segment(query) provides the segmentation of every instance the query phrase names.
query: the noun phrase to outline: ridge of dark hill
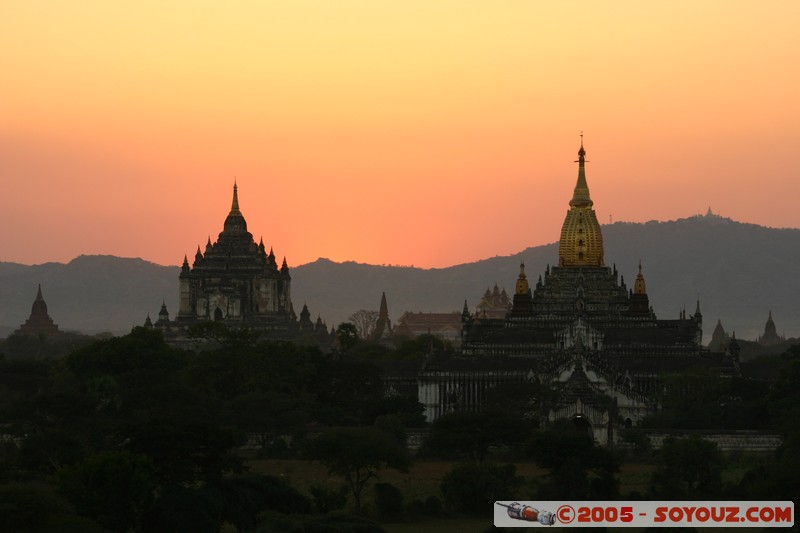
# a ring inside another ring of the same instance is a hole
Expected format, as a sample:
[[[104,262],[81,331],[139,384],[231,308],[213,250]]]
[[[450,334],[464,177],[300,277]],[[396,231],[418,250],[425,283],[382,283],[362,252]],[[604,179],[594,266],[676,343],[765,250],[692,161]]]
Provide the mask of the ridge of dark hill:
[[[631,288],[641,259],[651,303],[659,318],[675,318],[684,306],[689,314],[694,313],[696,300],[699,294],[707,342],[718,318],[728,333],[735,330],[739,338],[753,339],[762,332],[770,309],[780,333],[792,338],[800,335],[800,275],[800,229],[777,229],[737,222],[711,214],[665,222],[630,223],[620,222],[603,226],[606,264],[614,264]],[[529,248],[517,254],[437,269],[367,265],[353,262],[337,263],[324,258],[292,268],[292,297],[297,313],[306,302],[314,318],[321,316],[329,326],[337,325],[359,309],[378,310],[381,293],[386,291],[391,319],[395,322],[404,311],[448,312],[462,310],[465,298],[473,311],[487,287],[497,284],[512,294],[521,261],[525,261],[528,278],[534,284],[547,265],[557,263],[557,243]],[[142,324],[148,313],[154,318],[164,299],[173,318],[177,310],[179,266],[165,267],[139,259],[104,256],[80,256],[66,264],[52,263],[31,266],[0,262],[0,328],[14,329],[27,319],[39,282],[53,320],[63,329],[92,333],[97,331],[128,332],[132,326]]]
[[[771,309],[780,335],[797,336],[800,332],[800,305],[797,300],[800,289],[800,230],[770,228],[735,221],[714,215],[705,215],[664,222],[631,223],[621,222],[603,226],[606,265],[615,265],[628,287],[632,287],[641,260],[651,304],[659,318],[677,318],[682,309],[693,315],[699,295],[706,343],[719,318],[728,334],[735,330],[740,338],[754,338],[763,333],[768,314]],[[358,309],[378,309],[381,292],[386,291],[391,319],[397,320],[404,311],[448,312],[461,310],[466,299],[472,312],[486,289],[498,284],[512,295],[521,262],[525,261],[528,280],[533,284],[549,265],[558,264],[558,243],[527,248],[520,253],[439,269],[376,266],[347,262],[338,264],[324,258],[293,269],[293,299],[300,307],[305,301],[314,315],[320,314],[330,324],[337,324]]]

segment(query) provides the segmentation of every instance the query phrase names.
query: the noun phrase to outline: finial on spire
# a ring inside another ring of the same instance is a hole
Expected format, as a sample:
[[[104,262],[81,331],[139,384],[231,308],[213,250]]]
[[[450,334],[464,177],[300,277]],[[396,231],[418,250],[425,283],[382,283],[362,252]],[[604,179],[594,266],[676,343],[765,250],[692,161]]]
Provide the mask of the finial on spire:
[[[583,144],[583,139],[584,135],[582,130],[581,129],[580,137],[581,139],[580,146],[578,154],[580,159],[576,162],[583,163],[583,159],[586,153]]]
[[[590,197],[589,191],[585,175],[585,156],[586,152],[583,145],[583,132],[581,132],[581,144],[578,154],[580,158],[574,162],[579,163],[578,179],[574,191],[573,198],[570,202],[570,207],[583,206],[587,206],[591,207],[593,203]]]

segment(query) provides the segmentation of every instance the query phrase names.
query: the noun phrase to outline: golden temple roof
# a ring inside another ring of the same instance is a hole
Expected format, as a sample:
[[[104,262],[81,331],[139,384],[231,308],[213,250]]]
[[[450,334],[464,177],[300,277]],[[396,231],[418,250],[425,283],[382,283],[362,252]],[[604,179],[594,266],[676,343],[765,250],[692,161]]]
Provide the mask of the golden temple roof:
[[[582,140],[578,155],[579,170],[577,182],[574,190],[573,197],[569,203],[570,207],[562,226],[559,250],[559,265],[564,266],[600,266],[604,265],[603,239],[599,223],[592,207],[593,203],[591,199],[585,173],[585,152]]]

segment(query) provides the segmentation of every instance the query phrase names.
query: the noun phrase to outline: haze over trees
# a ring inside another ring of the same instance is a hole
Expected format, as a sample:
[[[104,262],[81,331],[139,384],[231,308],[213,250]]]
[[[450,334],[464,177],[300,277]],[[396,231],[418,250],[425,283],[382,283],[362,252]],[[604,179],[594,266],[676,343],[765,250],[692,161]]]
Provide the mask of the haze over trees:
[[[796,266],[800,261],[800,230],[767,228],[714,216],[700,216],[668,222],[628,223],[619,222],[603,227],[606,261],[615,265],[628,282],[632,283],[641,259],[652,306],[660,318],[675,318],[683,307],[691,312],[699,295],[705,321],[704,330],[707,343],[718,318],[729,333],[735,330],[738,339],[753,339],[762,334],[768,313],[771,309],[780,333],[794,338],[800,335],[791,325],[800,323],[800,312],[791,295],[800,294],[800,277],[796,276]],[[512,290],[522,260],[532,279],[558,260],[556,244],[532,247],[519,253],[441,269],[424,270],[406,267],[365,265],[351,262],[337,263],[324,259],[292,268],[294,300],[307,302],[314,315],[318,314],[332,327],[359,310],[377,310],[382,292],[386,291],[391,319],[395,322],[404,311],[459,312],[466,298],[473,309],[487,287],[497,284]],[[123,333],[143,323],[148,312],[155,316],[164,298],[172,317],[177,310],[177,279],[180,267],[163,267],[137,259],[123,259],[105,256],[82,256],[65,265],[53,263],[29,267],[0,261],[0,324],[8,334],[26,319],[38,283],[42,283],[52,316],[63,329],[75,329],[90,333],[109,331]]]

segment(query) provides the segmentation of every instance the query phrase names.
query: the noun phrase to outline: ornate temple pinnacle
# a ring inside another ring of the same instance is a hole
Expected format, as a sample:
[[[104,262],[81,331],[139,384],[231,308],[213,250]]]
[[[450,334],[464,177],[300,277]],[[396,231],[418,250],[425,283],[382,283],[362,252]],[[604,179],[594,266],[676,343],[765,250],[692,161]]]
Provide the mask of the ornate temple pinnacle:
[[[233,189],[233,194],[232,205],[230,214],[235,214],[240,215],[241,213],[239,208],[238,197],[238,186],[235,179]]]
[[[530,290],[529,286],[525,272],[525,266],[524,262],[521,262],[520,267],[520,271],[516,285],[516,294],[521,295],[528,294]]]
[[[579,157],[577,161],[579,165],[577,182],[575,186],[573,196],[569,203],[570,208],[562,226],[559,251],[559,266],[603,266],[603,246],[601,230],[594,211],[585,174],[586,153],[583,143],[583,133],[581,133],[581,142],[578,153]]]
[[[230,213],[227,216],[223,227],[223,231],[219,237],[226,236],[247,234],[247,224],[239,207],[238,192],[238,185],[235,179],[233,187],[233,194]]]
[[[581,133],[581,144],[578,152],[579,158],[576,162],[580,163],[579,164],[578,179],[574,191],[573,197],[569,205],[573,207],[593,206],[593,201],[591,200],[585,173],[585,156],[586,152],[583,145],[583,133]]]
[[[646,294],[646,285],[642,271],[642,265],[640,259],[639,263],[637,276],[634,285],[634,294]]]

